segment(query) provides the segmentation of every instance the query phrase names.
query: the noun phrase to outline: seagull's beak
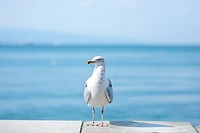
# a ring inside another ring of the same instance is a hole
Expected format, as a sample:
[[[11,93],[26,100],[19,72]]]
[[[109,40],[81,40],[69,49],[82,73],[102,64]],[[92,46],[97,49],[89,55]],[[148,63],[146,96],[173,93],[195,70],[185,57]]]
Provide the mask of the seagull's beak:
[[[85,63],[90,64],[95,63],[95,61],[94,61],[90,60]]]

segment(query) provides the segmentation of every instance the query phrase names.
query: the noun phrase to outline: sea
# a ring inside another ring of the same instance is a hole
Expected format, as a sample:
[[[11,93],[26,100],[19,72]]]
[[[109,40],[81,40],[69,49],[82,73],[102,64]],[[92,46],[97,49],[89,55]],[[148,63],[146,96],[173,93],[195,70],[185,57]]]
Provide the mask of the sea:
[[[113,102],[105,107],[105,120],[114,121],[127,121],[131,120],[154,121],[191,122],[193,126],[200,125],[200,46],[175,46],[171,45],[151,46],[136,45],[132,46],[128,45],[67,45],[63,46],[41,45],[16,46],[0,45],[0,120],[72,120],[91,121],[92,109],[84,102],[83,95],[86,80],[92,73],[94,65],[87,65],[86,61],[93,58],[95,56],[100,55],[105,58],[106,66],[106,75],[112,81],[114,93],[114,98]],[[100,114],[101,108],[96,108],[95,120],[100,120]]]

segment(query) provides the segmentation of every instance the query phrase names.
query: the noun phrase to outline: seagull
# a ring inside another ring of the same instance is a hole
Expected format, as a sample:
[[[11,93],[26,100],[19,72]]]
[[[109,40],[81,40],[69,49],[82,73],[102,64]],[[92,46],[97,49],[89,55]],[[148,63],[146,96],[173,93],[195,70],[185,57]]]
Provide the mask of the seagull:
[[[104,117],[104,106],[111,103],[113,100],[113,93],[112,84],[110,80],[111,79],[106,78],[105,73],[105,62],[103,57],[101,56],[96,56],[91,60],[87,61],[87,64],[95,64],[95,66],[92,74],[91,77],[88,78],[85,85],[84,96],[84,100],[88,105],[92,107],[92,122],[91,126],[95,126],[94,125],[95,107],[101,107],[101,123],[96,125],[99,126],[99,125],[103,127],[104,125],[103,121]]]

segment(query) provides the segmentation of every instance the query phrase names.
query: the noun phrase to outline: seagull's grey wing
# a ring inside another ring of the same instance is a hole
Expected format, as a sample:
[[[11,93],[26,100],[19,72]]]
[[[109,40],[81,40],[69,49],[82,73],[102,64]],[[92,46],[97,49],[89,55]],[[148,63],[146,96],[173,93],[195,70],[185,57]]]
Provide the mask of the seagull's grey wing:
[[[109,83],[108,87],[107,87],[105,92],[106,96],[107,99],[110,104],[113,100],[113,93],[112,84],[110,80],[108,78]]]
[[[84,92],[84,99],[87,104],[88,104],[89,100],[90,100],[91,94],[90,89],[89,91],[87,84],[87,80],[86,82]]]

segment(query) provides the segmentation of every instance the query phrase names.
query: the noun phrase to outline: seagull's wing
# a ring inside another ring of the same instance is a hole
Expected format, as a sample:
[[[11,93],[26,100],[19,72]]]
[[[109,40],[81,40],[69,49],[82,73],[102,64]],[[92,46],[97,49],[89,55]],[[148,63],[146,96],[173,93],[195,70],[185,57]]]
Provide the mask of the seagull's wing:
[[[88,88],[87,82],[89,81],[86,81],[84,92],[84,99],[87,104],[88,104],[89,101],[91,96],[91,92]]]
[[[113,93],[112,84],[110,80],[111,79],[108,79],[109,83],[109,84],[105,91],[106,97],[109,103],[111,103],[113,100]]]

